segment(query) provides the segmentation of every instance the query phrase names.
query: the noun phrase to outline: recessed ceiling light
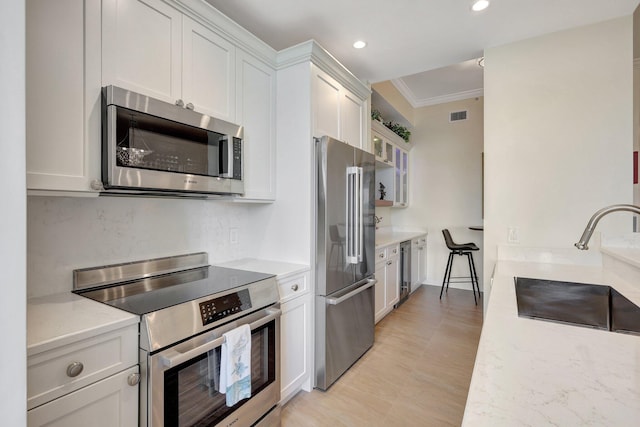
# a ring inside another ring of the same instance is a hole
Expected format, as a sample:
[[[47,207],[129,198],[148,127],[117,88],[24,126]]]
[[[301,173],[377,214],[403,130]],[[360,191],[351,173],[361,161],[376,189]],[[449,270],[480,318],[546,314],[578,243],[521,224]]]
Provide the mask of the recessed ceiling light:
[[[485,9],[489,6],[489,1],[487,0],[478,0],[473,3],[472,8],[473,11],[481,11]]]
[[[367,43],[364,41],[359,40],[353,43],[353,47],[357,49],[361,49],[365,47],[366,47]]]

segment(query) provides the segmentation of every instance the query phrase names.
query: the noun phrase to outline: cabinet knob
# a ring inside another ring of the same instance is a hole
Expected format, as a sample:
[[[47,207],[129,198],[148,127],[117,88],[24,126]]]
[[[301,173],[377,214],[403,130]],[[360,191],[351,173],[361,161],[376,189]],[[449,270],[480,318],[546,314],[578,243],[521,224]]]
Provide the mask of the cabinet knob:
[[[293,284],[291,288],[294,292],[298,290],[299,288],[298,284]]]
[[[380,253],[379,256],[380,258],[384,258],[384,253]]]
[[[67,376],[72,378],[77,376],[82,372],[84,367],[82,363],[80,362],[72,362],[69,366],[68,364],[67,371],[66,369]]]
[[[393,249],[393,253],[397,253],[397,249]]]
[[[180,107],[184,107],[184,103],[182,99],[178,99],[175,103],[175,105],[179,106]]]
[[[389,261],[385,264],[387,265],[391,265],[394,263],[391,261]]]
[[[139,384],[140,380],[140,374],[138,373],[132,373],[127,377],[127,381],[128,385],[133,386],[135,386]]]
[[[104,187],[102,182],[98,180],[92,180],[90,184],[90,188],[93,190],[98,191],[104,191]]]
[[[187,103],[186,106],[186,108],[190,110],[194,110],[194,104],[190,103]]]

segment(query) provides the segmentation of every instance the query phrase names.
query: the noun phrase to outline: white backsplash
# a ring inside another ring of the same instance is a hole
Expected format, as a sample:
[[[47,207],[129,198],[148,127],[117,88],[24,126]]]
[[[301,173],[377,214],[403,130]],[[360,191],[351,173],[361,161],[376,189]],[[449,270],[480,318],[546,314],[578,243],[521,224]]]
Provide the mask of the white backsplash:
[[[117,197],[80,198],[30,196],[27,201],[27,297],[42,296],[72,290],[72,271],[76,269],[204,251],[208,253],[210,263],[222,262],[253,256],[249,223],[251,219],[251,205],[237,204],[228,201]],[[230,244],[230,229],[237,234],[237,243]]]

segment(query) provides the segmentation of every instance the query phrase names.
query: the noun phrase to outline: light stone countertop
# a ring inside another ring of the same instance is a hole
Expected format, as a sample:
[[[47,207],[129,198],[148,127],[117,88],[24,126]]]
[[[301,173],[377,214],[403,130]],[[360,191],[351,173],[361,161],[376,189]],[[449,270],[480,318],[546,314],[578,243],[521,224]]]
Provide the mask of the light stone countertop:
[[[139,323],[139,316],[109,306],[69,292],[27,299],[27,356],[31,356],[51,349],[128,326]]]
[[[273,274],[277,276],[281,279],[307,271],[311,268],[307,265],[291,263],[279,261],[259,259],[249,258],[236,260],[219,264],[214,264],[219,266],[238,269],[247,270],[269,274]]]
[[[406,230],[396,230],[389,228],[383,228],[376,230],[375,239],[375,249],[413,239],[417,237],[427,235],[427,231],[421,230],[408,231]]]
[[[628,282],[599,266],[582,266],[524,262],[499,261],[496,265],[492,290],[486,314],[464,415],[463,425],[468,427],[487,426],[637,426],[640,419],[640,336],[631,335],[518,317],[514,281],[516,276],[610,285],[636,304],[640,306],[640,287]]]

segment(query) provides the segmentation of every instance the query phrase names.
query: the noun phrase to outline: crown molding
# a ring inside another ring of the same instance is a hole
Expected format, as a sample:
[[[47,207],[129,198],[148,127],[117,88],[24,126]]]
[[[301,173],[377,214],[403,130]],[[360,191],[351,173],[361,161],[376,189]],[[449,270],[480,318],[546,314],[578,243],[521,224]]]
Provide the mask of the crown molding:
[[[413,93],[402,79],[393,79],[392,83],[411,105],[413,108],[417,108],[451,102],[483,96],[484,92],[483,88],[475,89],[444,95],[420,99],[416,99]]]
[[[362,99],[367,99],[371,93],[370,85],[364,83],[355,76],[332,55],[314,40],[310,40],[280,51],[277,54],[277,69],[279,70],[303,63],[310,62],[339,82],[342,85]]]

